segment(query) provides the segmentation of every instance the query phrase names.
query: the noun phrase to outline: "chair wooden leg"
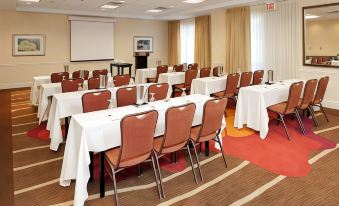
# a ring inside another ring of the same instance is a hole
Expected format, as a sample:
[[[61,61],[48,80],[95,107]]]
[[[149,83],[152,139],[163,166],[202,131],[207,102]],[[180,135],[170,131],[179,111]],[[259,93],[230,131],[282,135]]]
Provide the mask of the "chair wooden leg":
[[[328,123],[329,121],[329,120],[325,111],[321,103],[320,102],[320,107],[327,121]]]
[[[156,152],[153,152],[155,159],[158,172],[160,185],[161,190],[162,194],[162,197],[165,198],[165,195],[163,187],[162,178],[161,172],[159,164],[158,156],[157,156]]]
[[[314,123],[316,127],[319,127],[319,125],[316,117],[313,109],[312,106],[309,106],[308,109],[312,117]]]
[[[112,175],[113,183],[115,198],[116,206],[119,206],[118,196],[117,187],[116,179],[115,175],[115,171],[112,167]]]
[[[93,158],[94,160],[93,155],[94,157],[94,152],[89,152],[90,160],[89,171],[90,169],[90,177],[89,181],[92,182],[93,182],[93,176],[94,164],[93,160],[94,162]]]
[[[299,114],[299,112],[296,108],[295,110],[295,114],[298,121],[300,127],[303,134],[304,136],[305,134],[305,129],[302,122],[301,118]]]
[[[191,139],[190,141],[193,146],[195,157],[197,164],[201,180],[202,182],[203,180],[203,178],[201,170],[199,158],[198,157],[196,148],[194,143]]]
[[[226,168],[227,168],[227,164],[224,152],[222,144],[220,139],[217,135],[216,138],[216,139],[221,149],[222,155]]]
[[[186,147],[189,157],[189,158],[191,165],[194,178],[196,183],[198,184],[198,183],[195,171],[194,166],[192,159],[191,152],[190,154],[190,149],[187,143]]]
[[[285,131],[286,134],[288,138],[288,140],[291,140],[291,138],[289,134],[284,120],[283,115],[279,113],[280,118],[283,124]]]
[[[152,164],[153,168],[156,181],[157,188],[159,197],[159,199],[162,199],[162,195],[160,191],[161,191],[160,188],[159,182],[158,173],[156,170],[156,164],[154,158],[155,158],[152,154],[151,156]]]

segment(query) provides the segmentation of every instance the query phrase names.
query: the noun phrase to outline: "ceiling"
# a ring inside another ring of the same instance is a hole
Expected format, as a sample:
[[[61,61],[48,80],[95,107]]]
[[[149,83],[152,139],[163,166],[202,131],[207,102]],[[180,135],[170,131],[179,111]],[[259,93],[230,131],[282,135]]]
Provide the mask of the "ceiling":
[[[339,19],[339,5],[336,5],[332,6],[320,7],[307,9],[305,10],[305,14],[314,15],[319,16],[319,18],[311,19],[308,20],[313,21],[317,20],[334,19]]]
[[[118,2],[121,0],[41,0],[40,3],[26,4],[21,0],[17,0],[16,10],[19,11],[33,12],[52,13],[57,13],[73,15],[101,16],[110,17],[124,17],[131,18],[152,19],[167,20],[188,18],[209,13],[212,10],[220,8],[257,4],[266,1],[262,0],[207,0],[203,2],[195,4],[183,3],[182,0],[126,0],[120,8],[101,10],[101,6],[110,2]],[[151,13],[145,11],[147,10],[157,8],[155,7],[165,7],[169,9],[158,13]]]

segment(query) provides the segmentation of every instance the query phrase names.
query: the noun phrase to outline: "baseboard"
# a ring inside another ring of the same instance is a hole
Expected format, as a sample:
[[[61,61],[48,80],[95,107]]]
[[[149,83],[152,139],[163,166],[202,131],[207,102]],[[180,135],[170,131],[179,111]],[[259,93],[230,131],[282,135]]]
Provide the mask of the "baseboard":
[[[322,104],[323,104],[324,107],[333,109],[338,110],[339,110],[339,102],[333,101],[328,101],[324,100]]]
[[[5,89],[9,89],[20,88],[27,87],[31,87],[32,83],[30,82],[26,82],[22,83],[18,83],[4,84],[0,84],[0,90]]]

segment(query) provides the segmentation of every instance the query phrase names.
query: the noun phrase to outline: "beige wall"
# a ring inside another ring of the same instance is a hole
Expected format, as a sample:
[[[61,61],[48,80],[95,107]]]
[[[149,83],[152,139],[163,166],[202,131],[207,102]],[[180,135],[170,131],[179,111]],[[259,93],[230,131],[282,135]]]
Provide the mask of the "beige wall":
[[[328,19],[326,20],[315,20],[307,21],[306,26],[305,41],[306,45],[305,50],[306,56],[336,56],[339,52],[339,19]]]
[[[0,43],[1,47],[0,52],[0,88],[6,88],[26,86],[31,82],[33,76],[48,75],[53,72],[62,71],[64,64],[69,64],[71,72],[78,69],[87,69],[91,70],[105,68],[109,67],[109,61],[74,63],[69,63],[70,59],[70,27],[67,15],[44,14],[17,12],[0,12]],[[117,18],[115,25],[115,58],[130,62],[134,64],[133,49],[133,36],[153,36],[154,40],[154,53],[149,56],[149,67],[155,66],[156,60],[161,60],[163,64],[167,64],[167,43],[168,27],[166,21],[157,21]],[[46,56],[12,57],[12,34],[46,34]]]

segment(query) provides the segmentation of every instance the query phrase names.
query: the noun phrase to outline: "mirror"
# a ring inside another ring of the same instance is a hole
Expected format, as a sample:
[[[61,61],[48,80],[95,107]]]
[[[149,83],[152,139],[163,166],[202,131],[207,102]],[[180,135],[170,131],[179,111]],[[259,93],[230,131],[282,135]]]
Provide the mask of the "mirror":
[[[333,67],[339,67],[339,2],[334,4],[330,4],[308,7],[303,7],[303,19],[304,17],[303,26],[303,61],[305,66]]]

